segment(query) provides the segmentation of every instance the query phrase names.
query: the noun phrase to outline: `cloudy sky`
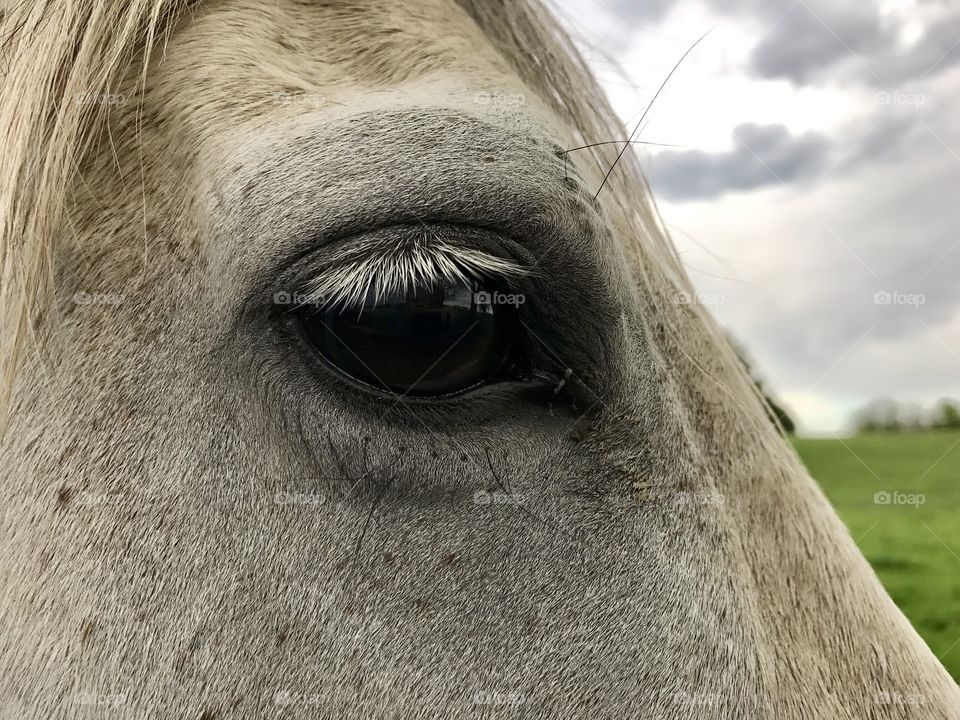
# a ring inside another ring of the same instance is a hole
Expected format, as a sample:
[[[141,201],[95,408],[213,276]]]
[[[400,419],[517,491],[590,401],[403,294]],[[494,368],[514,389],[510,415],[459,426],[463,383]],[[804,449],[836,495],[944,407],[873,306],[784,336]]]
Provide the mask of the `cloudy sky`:
[[[938,398],[960,396],[960,122],[960,0],[555,0],[571,27],[598,50],[587,52],[623,120],[632,128],[670,69],[699,36],[712,31],[686,60],[654,105],[638,139],[675,146],[644,150],[645,164],[666,221],[699,292],[723,324],[746,345],[768,383],[795,414],[804,433],[825,434],[844,430],[852,411],[878,395],[931,404]]]

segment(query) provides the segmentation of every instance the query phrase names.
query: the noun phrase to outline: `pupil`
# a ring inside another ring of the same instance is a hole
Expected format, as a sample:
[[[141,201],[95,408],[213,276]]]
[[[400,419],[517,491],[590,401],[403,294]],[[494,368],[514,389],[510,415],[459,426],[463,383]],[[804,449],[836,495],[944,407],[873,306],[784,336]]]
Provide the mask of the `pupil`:
[[[495,375],[507,361],[516,324],[516,307],[492,302],[493,292],[479,283],[460,282],[416,287],[375,298],[369,296],[361,309],[329,307],[302,317],[301,323],[308,340],[331,365],[356,380],[394,393],[415,396],[434,396],[457,392],[479,384]]]

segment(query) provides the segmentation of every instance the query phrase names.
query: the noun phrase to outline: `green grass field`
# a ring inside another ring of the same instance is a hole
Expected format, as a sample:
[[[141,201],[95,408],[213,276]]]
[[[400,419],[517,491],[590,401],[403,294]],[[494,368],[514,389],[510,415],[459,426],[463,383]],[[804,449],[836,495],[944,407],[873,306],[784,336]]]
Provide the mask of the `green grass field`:
[[[843,439],[795,439],[794,444],[813,477],[817,479],[892,597],[956,680],[960,681],[960,432],[930,432],[914,434],[866,435]],[[880,491],[891,494],[875,498]]]

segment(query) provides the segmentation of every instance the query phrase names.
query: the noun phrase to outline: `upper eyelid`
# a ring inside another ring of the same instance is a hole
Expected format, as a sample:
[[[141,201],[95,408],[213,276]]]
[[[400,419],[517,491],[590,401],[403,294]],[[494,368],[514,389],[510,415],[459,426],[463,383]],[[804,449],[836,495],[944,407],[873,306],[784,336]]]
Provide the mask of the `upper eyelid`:
[[[436,225],[405,225],[380,228],[361,235],[315,261],[311,277],[300,283],[299,291],[304,305],[330,304],[348,307],[361,305],[371,293],[375,297],[429,283],[490,279],[506,281],[530,274],[530,270],[517,260],[478,248],[465,236],[491,236],[490,231],[464,226]]]
[[[217,176],[208,197],[210,216],[217,221],[214,230],[222,239],[211,258],[222,271],[244,277],[253,304],[271,289],[290,292],[303,290],[304,268],[327,256],[328,251],[368,232],[394,225],[424,223],[474,227],[500,236],[505,242],[486,245],[497,255],[515,258],[545,273],[555,274],[560,256],[571,258],[578,268],[594,264],[593,244],[583,242],[586,235],[602,238],[606,232],[599,206],[567,179],[554,137],[535,124],[509,129],[457,110],[421,107],[403,110],[386,109],[334,119],[310,116],[242,135],[243,156],[229,171]],[[370,146],[403,147],[403,153],[370,153]]]

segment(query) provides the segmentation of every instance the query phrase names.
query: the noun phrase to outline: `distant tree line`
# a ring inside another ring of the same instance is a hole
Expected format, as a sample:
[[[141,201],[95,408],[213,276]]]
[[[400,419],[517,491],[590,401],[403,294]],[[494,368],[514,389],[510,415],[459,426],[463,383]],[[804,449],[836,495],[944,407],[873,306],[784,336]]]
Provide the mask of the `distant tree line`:
[[[960,430],[960,403],[950,399],[941,399],[929,410],[918,403],[912,402],[899,402],[890,398],[881,398],[872,401],[855,413],[853,417],[853,425],[858,433],[897,433],[933,430]]]
[[[755,369],[747,351],[743,346],[733,335],[728,333],[727,338],[734,351],[766,403],[767,414],[773,422],[781,427],[786,434],[793,435],[796,431],[796,426],[794,420],[786,409],[767,388],[763,380]]]

